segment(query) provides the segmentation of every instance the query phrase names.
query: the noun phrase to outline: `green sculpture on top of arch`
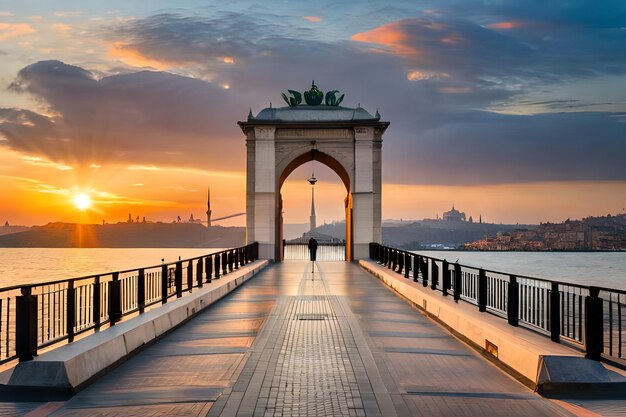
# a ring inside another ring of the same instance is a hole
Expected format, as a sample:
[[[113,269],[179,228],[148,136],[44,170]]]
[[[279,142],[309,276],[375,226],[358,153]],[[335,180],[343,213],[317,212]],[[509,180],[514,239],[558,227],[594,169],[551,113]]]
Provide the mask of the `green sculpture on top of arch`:
[[[337,98],[338,90],[331,90],[326,93],[326,95],[320,90],[318,88],[313,81],[310,89],[302,94],[300,92],[293,90],[288,90],[289,94],[281,93],[283,100],[291,107],[295,107],[301,104],[303,96],[307,105],[312,106],[321,105],[323,100],[325,105],[338,107],[343,100],[345,95],[346,94],[342,94]]]

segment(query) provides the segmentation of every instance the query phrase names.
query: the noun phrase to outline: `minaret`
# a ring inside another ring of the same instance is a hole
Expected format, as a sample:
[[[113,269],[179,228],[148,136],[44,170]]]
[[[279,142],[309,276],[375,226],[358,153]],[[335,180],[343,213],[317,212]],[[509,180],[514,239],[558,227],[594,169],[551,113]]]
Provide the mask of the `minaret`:
[[[207,227],[211,227],[211,214],[212,214],[210,202],[210,187],[208,187],[207,204],[207,212],[206,210],[207,218]]]
[[[314,200],[314,188],[312,185],[312,196],[311,205],[310,224],[310,231],[311,231],[315,230],[316,226],[316,218]]]

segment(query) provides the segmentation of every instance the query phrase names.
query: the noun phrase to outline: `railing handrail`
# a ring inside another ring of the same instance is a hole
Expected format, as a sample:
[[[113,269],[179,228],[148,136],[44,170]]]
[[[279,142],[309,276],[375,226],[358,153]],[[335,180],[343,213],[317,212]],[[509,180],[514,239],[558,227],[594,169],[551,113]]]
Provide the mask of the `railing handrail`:
[[[165,263],[73,278],[18,285],[0,289],[0,335],[0,365],[13,360],[27,361],[36,356],[38,350],[65,340],[69,343],[73,342],[76,336],[87,331],[97,331],[105,325],[112,326],[124,318],[136,314],[141,314],[154,305],[167,303],[170,298],[179,298],[196,288],[200,288],[258,259],[258,243],[254,242],[246,245]],[[19,290],[19,295],[9,292]]]
[[[626,290],[614,288],[605,287],[597,285],[586,285],[565,281],[543,278],[524,275],[508,272],[498,271],[486,268],[454,262],[448,261],[450,265],[458,264],[466,268],[485,271],[485,272],[507,276],[514,275],[518,278],[540,281],[548,283],[554,283],[567,286],[576,287],[589,290],[589,289],[594,288],[598,289],[602,291],[607,291],[619,293],[626,295]],[[381,244],[381,246],[405,253],[413,254],[417,254],[422,257],[441,262],[448,260],[445,258],[438,258],[422,254],[417,251],[408,251],[387,246]]]
[[[476,306],[481,313],[487,312],[506,319],[511,326],[522,326],[550,337],[553,342],[565,341],[574,343],[585,350],[585,357],[596,360],[605,359],[626,368],[623,345],[626,335],[622,311],[626,310],[626,291],[618,289],[553,280],[497,271],[463,264],[415,252],[399,249],[371,242],[369,257],[384,267],[409,279],[412,274],[414,282],[418,282],[434,291],[440,291],[443,296],[453,295],[455,303],[460,300]]]
[[[8,287],[4,287],[0,288],[0,293],[3,292],[10,291],[27,287],[33,287],[57,284],[73,281],[79,281],[97,277],[101,277],[116,274],[123,274],[140,270],[141,269],[148,270],[146,269],[160,268],[164,266],[174,266],[179,262],[186,262],[193,261],[210,256],[223,254],[239,248],[239,247],[222,250],[218,252],[213,252],[190,258],[182,259],[171,262],[164,263],[148,266],[108,272],[93,274],[77,277],[59,279],[50,281],[38,282],[26,284],[20,284]]]

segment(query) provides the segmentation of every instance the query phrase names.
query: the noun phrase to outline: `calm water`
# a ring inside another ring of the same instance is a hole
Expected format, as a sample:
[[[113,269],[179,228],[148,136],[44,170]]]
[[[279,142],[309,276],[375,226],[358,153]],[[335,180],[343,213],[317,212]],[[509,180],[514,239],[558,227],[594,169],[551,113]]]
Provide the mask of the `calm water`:
[[[452,262],[458,261],[464,265],[480,267],[492,270],[540,278],[551,279],[587,285],[593,285],[626,290],[626,252],[569,253],[529,252],[470,252],[448,251],[418,251],[418,253]]]
[[[50,280],[75,277],[160,264],[163,257],[166,262],[176,261],[180,255],[183,259],[218,251],[219,249],[129,248],[86,249],[66,248],[1,248],[0,253],[0,288],[20,284],[41,282]],[[584,253],[540,253],[518,252],[469,252],[447,251],[420,251],[422,254],[454,262],[458,259],[463,264],[517,274],[590,285],[596,285],[626,290],[626,253],[612,252]]]
[[[107,248],[103,249],[87,248],[83,249],[73,248],[0,248],[0,288],[20,284],[42,282],[51,280],[69,278],[148,266],[159,265],[164,258],[166,263],[176,261],[180,255],[184,259],[219,251],[221,249],[169,248]]]

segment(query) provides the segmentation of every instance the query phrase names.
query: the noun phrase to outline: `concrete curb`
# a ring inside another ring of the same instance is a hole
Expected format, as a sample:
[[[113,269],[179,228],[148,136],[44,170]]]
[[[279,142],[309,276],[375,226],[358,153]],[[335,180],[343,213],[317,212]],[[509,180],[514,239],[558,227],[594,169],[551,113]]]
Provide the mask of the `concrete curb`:
[[[603,363],[583,358],[583,353],[565,345],[552,342],[548,338],[524,328],[511,326],[504,320],[487,313],[480,313],[477,307],[465,302],[456,303],[451,296],[445,297],[438,291],[434,291],[410,280],[372,261],[359,260],[360,266],[398,293],[489,359],[526,385],[542,393],[553,394],[587,389],[592,385],[602,390],[608,389],[623,392],[626,385],[626,377],[624,373]],[[487,348],[487,341],[495,348],[490,354]]]
[[[166,333],[176,328],[250,279],[268,264],[268,260],[260,260],[247,265],[216,280],[200,289],[194,288],[192,293],[170,301],[143,314],[124,321],[102,331],[95,333],[73,343],[65,345],[41,355],[31,361],[19,363],[13,371],[8,383],[4,388],[13,391],[18,388],[47,389],[57,392],[72,392],[89,383],[94,378],[125,360],[131,355],[153,343]]]

